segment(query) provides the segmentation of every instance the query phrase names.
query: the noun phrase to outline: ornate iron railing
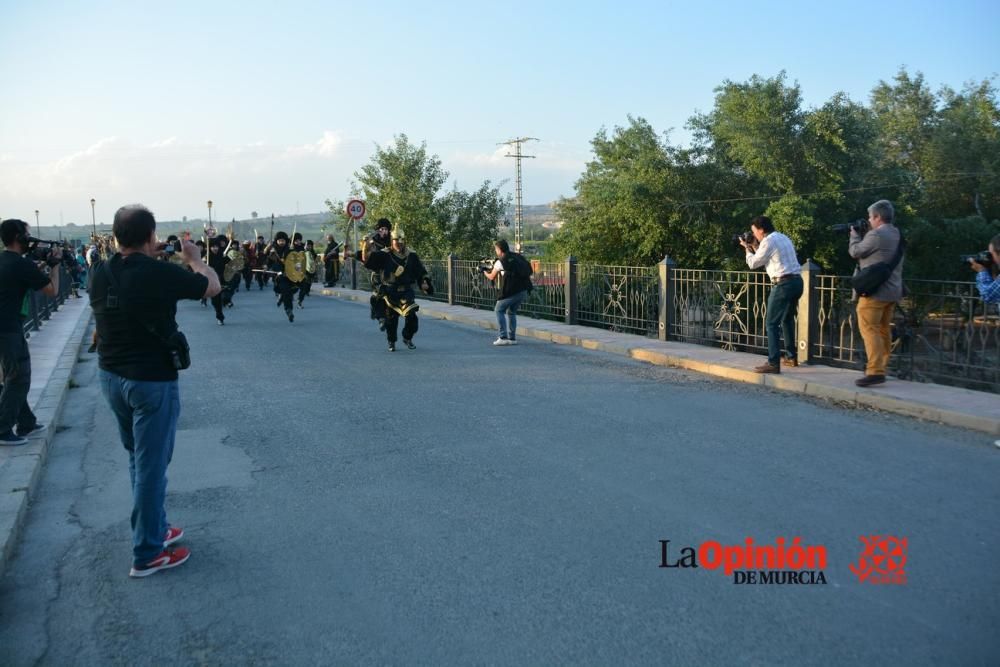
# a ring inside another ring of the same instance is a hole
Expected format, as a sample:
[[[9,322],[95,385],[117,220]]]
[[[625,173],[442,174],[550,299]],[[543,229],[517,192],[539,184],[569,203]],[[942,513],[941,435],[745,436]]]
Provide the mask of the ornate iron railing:
[[[519,312],[538,318],[560,321],[564,321],[566,316],[566,295],[567,263],[553,263],[534,260],[532,264],[534,272],[532,277],[533,289],[520,307]]]
[[[557,263],[534,261],[533,290],[520,309],[525,315],[637,334],[755,353],[767,352],[766,305],[771,283],[762,271],[708,271],[677,268],[667,260],[656,267],[634,267],[579,264],[571,260]],[[889,371],[902,378],[943,383],[1000,393],[1000,317],[995,306],[984,305],[972,282],[906,280],[909,293],[896,310],[893,325],[893,350]],[[849,276],[822,275],[812,263],[804,267],[806,290],[800,303],[796,329],[800,355],[815,363],[859,369],[865,364],[864,344],[857,323]],[[437,291],[432,299],[475,308],[493,308],[498,297],[496,285],[485,280],[477,262],[452,258],[424,261]],[[341,272],[341,283],[349,286],[354,263],[348,261]],[[369,289],[368,272],[358,265],[358,287]]]
[[[580,324],[600,327],[614,331],[656,336],[658,326],[658,301],[659,283],[656,267],[642,267],[610,266],[578,264],[577,298],[578,302],[577,320]]]
[[[729,350],[767,352],[767,338],[765,326],[767,294],[771,283],[762,272],[734,272],[676,269],[672,272],[674,293],[668,335],[671,339],[702,344],[716,345]]]

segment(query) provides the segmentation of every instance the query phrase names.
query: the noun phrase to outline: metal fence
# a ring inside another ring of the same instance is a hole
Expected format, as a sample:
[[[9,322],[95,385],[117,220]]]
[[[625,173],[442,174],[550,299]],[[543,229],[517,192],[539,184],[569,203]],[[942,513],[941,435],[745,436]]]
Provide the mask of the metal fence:
[[[26,338],[30,338],[32,332],[40,330],[43,325],[75,289],[69,273],[63,265],[59,265],[55,270],[59,270],[59,289],[55,296],[50,297],[37,290],[32,290],[26,295],[27,311],[23,324],[23,330]]]
[[[525,315],[622,332],[756,353],[766,353],[766,303],[771,283],[762,271],[705,271],[679,268],[668,258],[653,268],[580,264],[570,257],[564,263],[532,260],[534,289],[519,310]],[[959,386],[1000,393],[1000,316],[995,305],[984,304],[972,282],[905,280],[908,294],[895,311],[890,372],[901,378]],[[859,369],[864,365],[864,347],[856,317],[849,276],[825,275],[813,262],[803,265],[804,292],[799,304],[796,326],[799,361]],[[430,299],[475,308],[493,308],[497,298],[497,287],[484,279],[477,262],[452,257],[424,262],[437,291]],[[352,285],[352,271],[358,271],[357,287],[368,290],[368,271],[350,260],[341,272],[341,284]]]
[[[767,292],[770,282],[765,274],[757,272],[735,272],[675,269],[670,272],[672,287],[669,294],[667,321],[668,339],[717,346],[733,351],[767,352],[767,340],[765,325]]]
[[[659,284],[656,267],[636,267],[593,265],[582,264],[577,266],[578,275],[577,290],[577,320],[580,324],[599,327],[614,331],[644,335],[656,336],[658,327],[658,302]]]

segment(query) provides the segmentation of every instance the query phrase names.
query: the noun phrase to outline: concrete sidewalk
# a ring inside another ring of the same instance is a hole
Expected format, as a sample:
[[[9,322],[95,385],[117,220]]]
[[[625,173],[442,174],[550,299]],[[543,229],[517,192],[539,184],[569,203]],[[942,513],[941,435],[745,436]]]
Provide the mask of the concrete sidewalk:
[[[15,545],[49,446],[59,426],[59,419],[69,387],[70,374],[80,352],[81,344],[89,323],[91,312],[88,299],[84,293],[80,299],[68,299],[43,325],[39,331],[32,332],[28,342],[31,356],[32,376],[28,400],[39,422],[48,427],[42,434],[29,438],[29,444],[16,447],[0,447],[0,577]]]
[[[737,381],[839,402],[858,407],[868,407],[1000,436],[1000,395],[940,385],[906,381],[890,378],[886,384],[872,388],[858,388],[853,382],[861,376],[858,371],[819,365],[806,365],[795,368],[783,368],[780,375],[755,374],[751,369],[762,362],[761,355],[730,351],[701,345],[653,340],[641,336],[611,332],[591,327],[570,325],[518,315],[518,338],[531,338],[615,354],[659,365],[676,367]],[[419,313],[423,316],[494,330],[498,328],[493,310],[476,309],[420,299]],[[368,302],[370,291],[324,288],[321,294],[347,300]]]

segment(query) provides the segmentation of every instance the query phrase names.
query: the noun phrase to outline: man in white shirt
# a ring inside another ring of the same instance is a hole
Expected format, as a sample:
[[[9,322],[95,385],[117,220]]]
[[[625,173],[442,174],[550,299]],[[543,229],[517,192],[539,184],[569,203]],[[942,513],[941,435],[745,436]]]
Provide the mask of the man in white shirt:
[[[775,231],[772,221],[767,216],[758,216],[751,221],[751,230],[758,244],[755,251],[746,241],[739,241],[746,251],[747,266],[751,269],[764,268],[773,285],[767,301],[765,326],[768,340],[768,362],[753,369],[759,373],[780,373],[782,365],[792,367],[797,366],[795,323],[798,302],[803,293],[801,270],[792,242],[788,237]],[[782,355],[781,340],[785,349]]]

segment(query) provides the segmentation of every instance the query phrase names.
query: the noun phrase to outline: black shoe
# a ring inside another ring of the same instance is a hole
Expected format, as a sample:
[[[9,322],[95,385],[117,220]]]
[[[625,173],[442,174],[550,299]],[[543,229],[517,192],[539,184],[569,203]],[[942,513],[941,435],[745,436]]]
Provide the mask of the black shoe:
[[[865,387],[884,383],[886,379],[884,375],[867,375],[855,381],[856,386]]]
[[[416,347],[410,339],[405,339],[404,337],[403,342],[407,348],[412,350],[417,348]]]
[[[47,428],[44,424],[37,423],[29,429],[17,429],[17,436],[21,438],[25,438],[30,435],[34,435],[39,434],[45,432]]]
[[[222,318],[215,318],[217,319],[217,323],[219,326],[223,326],[224,324],[224,319]]]
[[[298,307],[303,310],[304,306],[302,301],[298,301]]]
[[[290,308],[289,310],[286,310],[286,312],[289,322],[294,322],[294,316],[293,312]]]
[[[396,350],[394,342],[390,342],[389,344],[388,342],[388,350],[389,352],[393,352]]]

